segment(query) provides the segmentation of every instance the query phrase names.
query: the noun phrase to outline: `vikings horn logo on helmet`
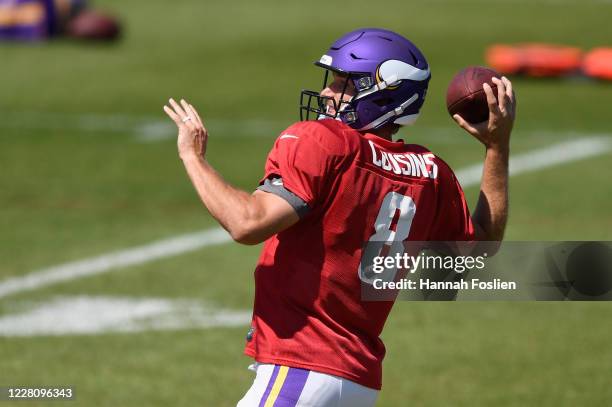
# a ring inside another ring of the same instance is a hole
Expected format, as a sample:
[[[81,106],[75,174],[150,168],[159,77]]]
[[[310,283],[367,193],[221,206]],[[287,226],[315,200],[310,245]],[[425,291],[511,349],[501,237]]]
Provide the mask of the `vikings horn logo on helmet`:
[[[396,60],[388,60],[379,65],[376,76],[379,82],[385,81],[390,89],[398,86],[401,80],[407,80],[422,81],[428,79],[430,75],[430,71],[429,68],[422,70],[402,61]]]

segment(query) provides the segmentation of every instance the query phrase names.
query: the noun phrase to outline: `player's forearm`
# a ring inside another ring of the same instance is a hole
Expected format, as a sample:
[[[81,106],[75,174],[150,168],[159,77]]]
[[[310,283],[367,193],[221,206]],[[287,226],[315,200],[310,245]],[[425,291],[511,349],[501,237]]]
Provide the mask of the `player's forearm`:
[[[504,235],[508,214],[508,172],[509,150],[508,146],[503,148],[487,148],[484,164],[480,193],[477,205],[472,217],[474,223],[477,231],[477,236],[478,240],[501,241]]]
[[[211,214],[232,237],[235,241],[241,241],[249,234],[249,230],[258,217],[252,202],[252,196],[248,193],[233,187],[224,180],[212,167],[208,162],[197,156],[183,158],[184,165],[189,177],[201,200]]]

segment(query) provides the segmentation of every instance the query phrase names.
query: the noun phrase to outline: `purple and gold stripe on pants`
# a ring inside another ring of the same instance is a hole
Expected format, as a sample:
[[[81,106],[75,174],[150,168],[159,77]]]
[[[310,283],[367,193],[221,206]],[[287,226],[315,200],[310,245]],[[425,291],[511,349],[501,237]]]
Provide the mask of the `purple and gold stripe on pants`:
[[[259,404],[259,407],[295,407],[299,399],[309,374],[308,370],[283,366],[275,365],[274,369],[271,376],[265,391]]]

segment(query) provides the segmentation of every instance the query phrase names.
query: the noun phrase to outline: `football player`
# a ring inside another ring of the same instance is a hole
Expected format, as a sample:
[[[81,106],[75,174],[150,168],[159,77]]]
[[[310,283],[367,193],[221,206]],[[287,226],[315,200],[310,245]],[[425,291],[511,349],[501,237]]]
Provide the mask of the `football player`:
[[[185,101],[170,100],[164,110],[178,126],[178,151],[187,172],[204,205],[237,242],[250,245],[265,242],[255,272],[255,297],[251,329],[247,333],[245,353],[254,358],[255,381],[238,406],[373,406],[382,384],[382,361],[386,349],[379,338],[393,301],[363,301],[360,287],[369,282],[364,263],[366,242],[441,241],[502,241],[507,217],[509,141],[515,114],[515,100],[510,81],[496,77],[497,94],[484,84],[490,113],[488,122],[472,124],[455,115],[456,123],[482,143],[486,150],[480,196],[476,209],[471,215],[461,188],[451,168],[426,148],[391,138],[400,128],[415,121],[424,102],[431,70],[423,54],[411,41],[391,31],[369,28],[350,32],[336,41],[316,64],[326,72],[322,91],[303,91],[301,111],[305,120],[294,124],[280,134],[270,151],[258,189],[251,194],[237,189],[225,182],[206,160],[207,131],[196,109]]]

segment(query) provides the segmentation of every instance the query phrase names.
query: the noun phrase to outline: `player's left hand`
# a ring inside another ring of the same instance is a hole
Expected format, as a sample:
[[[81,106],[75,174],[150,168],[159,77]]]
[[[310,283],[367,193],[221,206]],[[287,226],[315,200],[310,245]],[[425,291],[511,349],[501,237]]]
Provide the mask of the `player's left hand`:
[[[208,136],[208,133],[197,111],[193,106],[182,98],[179,105],[172,97],[169,101],[170,107],[165,104],[163,108],[167,115],[174,121],[178,128],[177,146],[180,158],[183,159],[195,157],[201,159],[205,159],[206,148]]]

